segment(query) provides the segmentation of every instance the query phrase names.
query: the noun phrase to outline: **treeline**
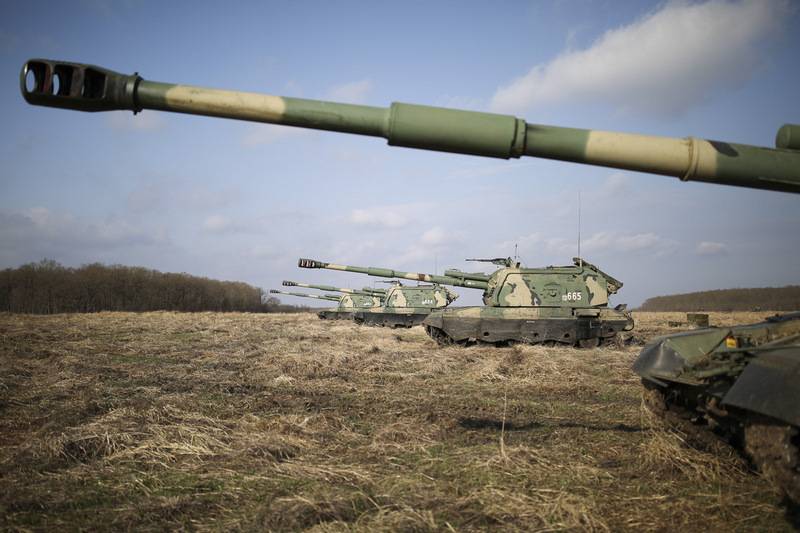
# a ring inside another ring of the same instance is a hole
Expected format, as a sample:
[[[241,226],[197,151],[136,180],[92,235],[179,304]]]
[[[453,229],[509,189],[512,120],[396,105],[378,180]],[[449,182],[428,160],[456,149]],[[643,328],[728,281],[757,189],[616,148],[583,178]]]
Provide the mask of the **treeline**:
[[[646,300],[638,310],[644,311],[743,311],[764,310],[787,311],[800,310],[800,286],[715,290],[673,295],[653,297]]]
[[[52,260],[42,261],[0,271],[0,311],[19,313],[52,314],[59,313],[113,311],[152,311],[156,310],[189,311],[295,312],[308,310],[308,308],[281,304],[277,298],[267,296],[262,289],[240,282],[221,281],[179,273],[164,273],[147,268],[95,263],[75,268],[65,267]]]

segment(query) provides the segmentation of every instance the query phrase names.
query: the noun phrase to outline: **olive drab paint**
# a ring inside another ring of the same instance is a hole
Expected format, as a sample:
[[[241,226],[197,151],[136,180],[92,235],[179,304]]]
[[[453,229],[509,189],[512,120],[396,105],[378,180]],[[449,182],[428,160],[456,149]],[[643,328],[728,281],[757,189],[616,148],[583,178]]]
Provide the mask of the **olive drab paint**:
[[[21,93],[29,104],[85,111],[131,110],[135,113],[148,109],[260,122],[386,138],[389,145],[508,159],[530,156],[672,176],[688,181],[697,181],[796,193],[800,192],[800,125],[784,125],[779,131],[776,140],[777,149],[688,137],[683,139],[532,124],[513,116],[400,103],[395,102],[386,108],[311,100],[147,81],[136,74],[126,75],[91,65],[43,59],[31,59],[24,64],[20,76]],[[33,78],[32,89],[27,87],[28,75]],[[58,78],[58,92],[52,92]]]

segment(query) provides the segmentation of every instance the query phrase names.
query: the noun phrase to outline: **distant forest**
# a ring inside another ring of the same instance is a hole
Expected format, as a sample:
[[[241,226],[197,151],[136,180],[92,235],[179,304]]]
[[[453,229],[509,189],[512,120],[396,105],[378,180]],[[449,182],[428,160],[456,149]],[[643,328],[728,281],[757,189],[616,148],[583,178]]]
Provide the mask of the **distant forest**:
[[[707,291],[673,295],[653,297],[646,300],[638,310],[645,311],[743,311],[762,310],[789,311],[800,310],[800,286],[785,286],[787,287],[767,288],[731,289]]]
[[[76,268],[65,267],[54,261],[45,259],[37,263],[30,263],[15,269],[0,270],[0,311],[19,313],[52,314],[59,313],[113,311],[152,311],[159,310],[184,311],[300,312],[309,308],[281,304],[277,298],[267,297],[262,289],[241,282],[221,281],[179,273],[164,273],[151,269],[118,265],[89,264]]]

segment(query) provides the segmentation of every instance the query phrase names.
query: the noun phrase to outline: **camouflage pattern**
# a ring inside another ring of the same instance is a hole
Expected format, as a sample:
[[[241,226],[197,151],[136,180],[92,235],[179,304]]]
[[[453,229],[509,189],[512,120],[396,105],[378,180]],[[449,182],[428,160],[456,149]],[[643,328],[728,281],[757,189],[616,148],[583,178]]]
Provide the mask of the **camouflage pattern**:
[[[496,271],[490,275],[474,273],[467,273],[452,269],[444,271],[447,277],[475,281],[485,281],[483,300],[485,305],[495,307],[563,307],[566,303],[571,308],[587,308],[607,305],[609,295],[617,292],[623,284],[591,264],[579,258],[573,258],[573,266],[550,266],[542,268],[523,268],[517,263],[507,262],[507,266]]]
[[[352,319],[354,311],[362,309],[368,309],[381,306],[383,301],[382,296],[362,293],[345,294],[341,296],[331,295],[326,295],[322,296],[304,293],[300,293],[281,291],[272,289],[269,293],[276,294],[280,294],[326,300],[338,302],[338,308],[333,308],[325,309],[318,312],[317,316],[322,319]]]
[[[673,176],[680,179],[800,193],[799,125],[784,125],[776,137],[777,149],[694,138],[674,138],[530,124],[515,116],[425,106],[395,102],[388,108],[346,104],[146,81],[136,74],[126,75],[91,65],[33,58],[24,64],[20,76],[21,93],[30,104],[86,111],[131,110],[135,113],[147,109],[211,116],[373,136],[386,138],[389,145],[500,158],[518,158],[524,155]],[[54,78],[58,78],[58,92],[53,95]],[[33,78],[31,91],[27,85],[28,75]]]
[[[365,309],[380,307],[383,303],[383,297],[378,296],[359,294],[346,294],[340,298],[339,305],[341,309]]]
[[[723,328],[706,328],[658,338],[643,348],[632,369],[643,378],[648,407],[679,427],[695,431],[703,426],[734,443],[744,443],[745,451],[761,470],[791,499],[800,504],[800,450],[797,445],[800,432],[800,312],[774,318],[761,323]]]
[[[298,266],[302,268],[313,268],[355,272],[373,276],[433,282],[431,285],[405,286],[396,282],[385,292],[383,306],[355,312],[354,319],[357,323],[374,326],[409,327],[420,324],[428,315],[433,310],[445,307],[458,298],[458,294],[439,284],[444,281],[450,284],[458,284],[460,280],[448,277],[370,267],[360,267],[328,263],[310,259],[298,259]],[[470,286],[474,283],[470,281]]]
[[[442,286],[434,285],[404,286],[398,283],[393,286],[387,291],[383,305],[369,309],[355,311],[354,318],[356,323],[374,326],[403,327],[410,327],[421,324],[431,311],[445,307],[458,298],[457,294]]]

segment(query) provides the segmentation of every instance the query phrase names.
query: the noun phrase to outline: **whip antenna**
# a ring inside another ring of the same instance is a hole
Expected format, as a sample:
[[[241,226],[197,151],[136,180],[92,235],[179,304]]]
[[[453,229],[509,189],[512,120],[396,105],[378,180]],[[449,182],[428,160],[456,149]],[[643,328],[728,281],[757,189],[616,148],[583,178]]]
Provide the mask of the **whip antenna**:
[[[577,243],[577,255],[579,259],[580,264],[581,268],[583,263],[581,253],[581,195],[579,190],[578,195],[578,220]]]

